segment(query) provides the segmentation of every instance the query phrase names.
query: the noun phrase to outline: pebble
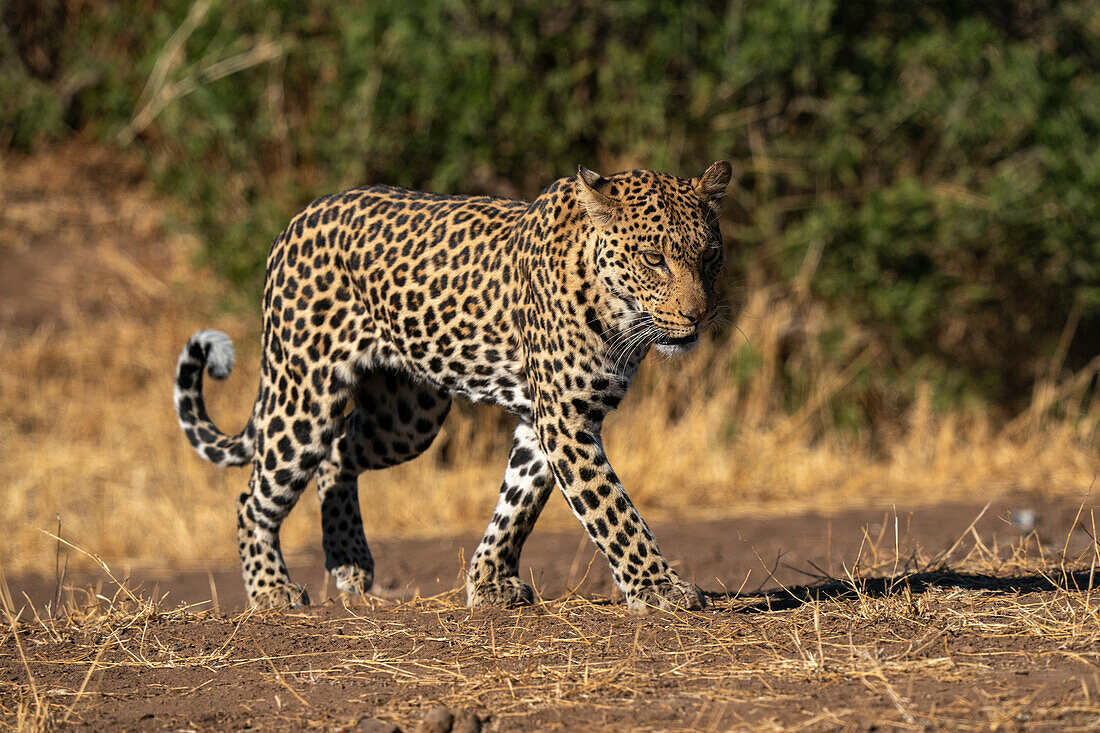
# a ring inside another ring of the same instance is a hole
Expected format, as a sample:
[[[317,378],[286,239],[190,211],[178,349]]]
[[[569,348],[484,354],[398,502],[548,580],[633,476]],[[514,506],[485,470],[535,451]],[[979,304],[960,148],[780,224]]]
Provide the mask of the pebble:
[[[424,718],[419,728],[420,733],[450,733],[454,720],[454,713],[448,707],[437,707],[430,711]]]

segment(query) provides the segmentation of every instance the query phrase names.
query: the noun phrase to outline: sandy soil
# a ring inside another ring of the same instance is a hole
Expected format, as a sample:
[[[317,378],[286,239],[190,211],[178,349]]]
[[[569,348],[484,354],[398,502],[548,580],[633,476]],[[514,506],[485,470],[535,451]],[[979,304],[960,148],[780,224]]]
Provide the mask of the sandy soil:
[[[932,556],[949,548],[982,511],[983,505],[948,505],[889,511],[852,512],[829,517],[808,515],[761,519],[747,518],[653,524],[663,553],[674,562],[680,573],[707,590],[755,592],[781,586],[802,585],[824,575],[839,577],[855,566],[863,547],[862,567],[882,560],[868,555],[872,546],[893,556],[896,524],[901,570],[907,570],[904,559],[915,555]],[[376,564],[375,591],[396,598],[429,597],[461,586],[464,567],[481,537],[476,533],[422,540],[368,537]],[[535,586],[544,599],[555,599],[569,592],[615,595],[609,569],[578,524],[573,530],[557,531],[536,527],[523,552],[520,575]],[[169,605],[211,604],[216,596],[219,610],[232,613],[245,610],[245,595],[237,567],[213,566],[192,571],[155,567],[112,570],[132,588],[141,588],[153,597],[164,598]],[[989,506],[975,527],[985,542],[1007,547],[1030,529],[1046,544],[1060,551],[1080,504],[1031,496],[1002,498]],[[336,595],[335,585],[328,587],[318,540],[318,555],[289,555],[287,564],[294,579],[305,584],[318,604]],[[17,597],[25,592],[36,605],[46,604],[56,593],[56,577],[31,576],[8,580]],[[112,590],[105,574],[67,574],[66,585]],[[1071,553],[1092,541],[1080,527],[1073,535]],[[1034,525],[1014,527],[1010,517],[1031,516]],[[974,545],[972,537],[963,537],[965,548]]]
[[[260,615],[240,613],[243,599],[235,568],[179,573],[153,569],[134,570],[125,584],[136,596],[160,601],[134,603],[106,577],[68,578],[70,589],[89,584],[108,602],[76,590],[64,590],[67,610],[51,621],[46,605],[57,591],[54,578],[8,578],[15,607],[34,600],[40,620],[24,609],[17,644],[9,629],[0,645],[0,701],[10,722],[20,706],[34,708],[28,670],[47,716],[96,729],[361,729],[448,730],[440,706],[457,715],[454,730],[488,730],[571,729],[889,728],[1084,729],[1100,721],[1096,607],[1086,571],[1061,575],[1056,560],[1068,540],[1069,553],[1093,552],[1090,507],[1023,496],[988,506],[945,506],[905,511],[656,525],[664,551],[711,594],[711,608],[701,613],[630,615],[610,590],[609,572],[578,529],[572,532],[534,532],[524,557],[524,571],[545,601],[524,609],[465,609],[458,591],[461,562],[477,544],[477,536],[374,543],[383,599],[328,598],[307,609]],[[323,599],[321,557],[297,557],[291,571]],[[1018,560],[1042,557],[1050,573],[1027,572]]]

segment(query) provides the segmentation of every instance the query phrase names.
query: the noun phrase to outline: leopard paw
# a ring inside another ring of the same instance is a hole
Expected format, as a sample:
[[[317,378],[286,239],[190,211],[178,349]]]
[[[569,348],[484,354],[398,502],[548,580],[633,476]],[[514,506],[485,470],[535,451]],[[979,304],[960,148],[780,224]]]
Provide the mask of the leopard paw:
[[[467,604],[471,609],[484,605],[511,606],[530,605],[533,601],[534,595],[532,587],[523,582],[516,576],[507,576],[492,580],[482,581],[477,583],[467,582]]]
[[[340,591],[352,596],[359,596],[370,592],[373,584],[373,571],[364,568],[353,564],[347,564],[328,569],[331,575]]]
[[[673,575],[656,581],[653,585],[631,589],[627,594],[627,603],[629,611],[642,614],[654,609],[669,610],[703,610],[707,604],[705,595],[694,585]]]
[[[310,602],[307,592],[303,586],[295,583],[288,582],[256,589],[250,595],[250,607],[256,610],[264,610],[281,609],[304,606],[308,606]]]

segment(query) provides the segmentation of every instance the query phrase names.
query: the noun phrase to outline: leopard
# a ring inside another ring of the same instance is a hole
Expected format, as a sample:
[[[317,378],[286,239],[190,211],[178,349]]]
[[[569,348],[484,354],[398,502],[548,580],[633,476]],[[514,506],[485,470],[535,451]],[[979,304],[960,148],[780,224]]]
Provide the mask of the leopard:
[[[359,509],[358,476],[415,459],[432,445],[456,398],[499,406],[516,421],[496,508],[464,574],[467,606],[532,604],[534,589],[518,577],[521,549],[555,486],[607,562],[629,610],[706,608],[706,594],[671,567],[605,454],[601,434],[605,418],[618,408],[650,348],[670,358],[690,352],[719,314],[718,282],[725,255],[719,213],[733,169],[721,159],[693,178],[637,168],[605,177],[587,168],[553,182],[530,202],[489,196],[442,195],[377,184],[318,198],[294,217],[269,248],[262,294],[262,345],[258,393],[246,425],[237,435],[226,434],[211,421],[203,397],[203,374],[225,380],[234,366],[233,342],[223,332],[205,328],[189,338],[177,362],[173,402],[183,433],[200,457],[220,466],[251,466],[247,487],[237,498],[237,541],[249,607],[269,610],[310,604],[306,589],[288,576],[279,538],[280,525],[314,477],[319,501],[325,567],[341,591],[351,596],[371,593],[375,567]]]

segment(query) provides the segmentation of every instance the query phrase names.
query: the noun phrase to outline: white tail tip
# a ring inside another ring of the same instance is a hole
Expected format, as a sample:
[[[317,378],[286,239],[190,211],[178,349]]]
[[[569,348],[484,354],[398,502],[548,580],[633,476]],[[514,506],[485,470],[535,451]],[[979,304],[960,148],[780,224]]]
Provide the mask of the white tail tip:
[[[222,380],[230,376],[235,360],[235,355],[231,339],[225,333],[211,329],[200,331],[193,336],[193,340],[201,344],[207,355],[206,367],[208,372],[214,379]]]

